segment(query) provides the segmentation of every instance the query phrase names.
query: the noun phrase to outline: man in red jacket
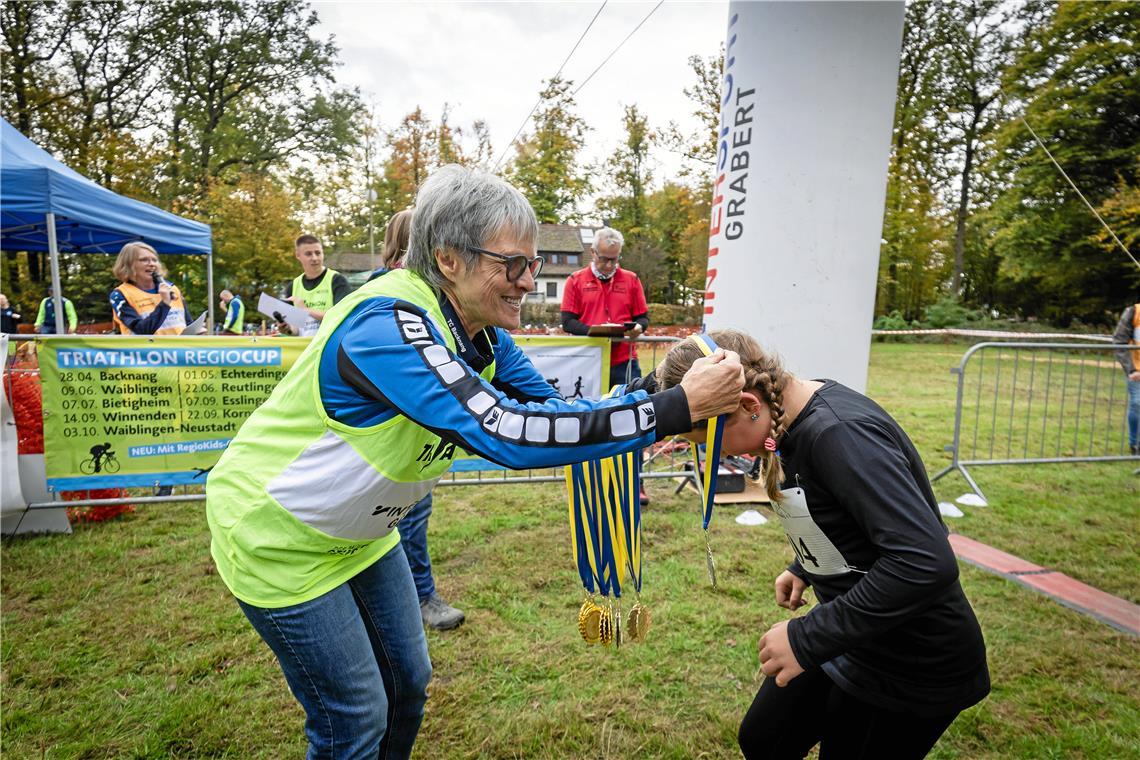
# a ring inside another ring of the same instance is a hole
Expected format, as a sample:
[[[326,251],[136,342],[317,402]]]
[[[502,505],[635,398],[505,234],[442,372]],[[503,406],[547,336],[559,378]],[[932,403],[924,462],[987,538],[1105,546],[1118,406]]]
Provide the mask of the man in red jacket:
[[[596,231],[591,249],[592,258],[591,265],[572,274],[567,280],[561,304],[562,329],[570,334],[587,335],[591,325],[608,324],[632,324],[624,333],[627,338],[636,338],[648,329],[648,313],[644,289],[636,273],[621,268],[619,263],[624,240],[621,233],[608,227]],[[641,376],[635,342],[622,340],[614,342],[611,348],[611,361],[609,386],[628,383]],[[643,505],[649,502],[643,488],[640,499]]]

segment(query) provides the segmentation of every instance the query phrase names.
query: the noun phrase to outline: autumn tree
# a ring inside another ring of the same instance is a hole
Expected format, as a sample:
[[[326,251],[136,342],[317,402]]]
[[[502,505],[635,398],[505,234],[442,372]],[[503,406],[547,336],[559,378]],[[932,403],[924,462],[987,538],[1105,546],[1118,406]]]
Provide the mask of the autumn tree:
[[[296,218],[297,198],[285,184],[266,173],[247,172],[239,176],[235,182],[213,184],[206,196],[205,209],[214,224],[215,274],[218,289],[229,288],[249,299],[255,298],[262,289],[277,294],[284,282],[296,274],[297,265],[293,257],[293,240],[300,226]]]
[[[598,199],[595,211],[612,226],[622,231],[628,241],[635,242],[648,237],[648,217],[646,207],[646,194],[652,182],[650,151],[653,138],[647,118],[641,114],[636,105],[625,106],[623,120],[624,133],[622,141],[613,155],[595,171],[600,183],[612,192]]]
[[[384,178],[387,184],[386,195],[391,199],[392,213],[411,206],[418,188],[432,170],[440,164],[440,146],[436,126],[418,105],[414,111],[406,115],[389,136],[390,155],[384,165]],[[445,138],[445,144],[451,138]]]
[[[896,313],[909,320],[920,318],[926,306],[935,301],[949,274],[949,214],[941,198],[949,196],[946,173],[943,168],[946,149],[941,140],[937,121],[930,116],[943,106],[943,66],[934,52],[942,43],[938,22],[940,6],[929,0],[919,0],[908,4],[904,23],[888,178],[876,300],[876,315]]]
[[[290,228],[284,240],[291,238],[304,196],[284,191],[283,178],[300,167],[332,163],[353,150],[357,140],[352,118],[360,109],[355,93],[336,87],[333,77],[336,47],[317,33],[317,15],[301,0],[275,0],[263,3],[121,0],[100,3],[4,2],[3,13],[2,100],[4,115],[26,134],[85,175],[116,191],[213,224],[216,254],[224,272],[227,245],[249,232],[226,227],[247,222],[238,211],[247,202],[261,203],[260,222],[271,230]],[[205,298],[205,269],[200,259],[178,257],[167,261],[190,299]],[[243,244],[241,249],[259,271],[272,272],[273,264],[257,257],[278,255],[271,246]],[[28,253],[29,288],[38,292],[46,275],[40,254]],[[92,283],[92,306],[106,295],[106,272],[100,284]],[[102,262],[95,257],[77,260],[96,272]],[[70,289],[68,295],[79,303],[88,296]],[[85,279],[76,277],[69,285],[85,288]],[[239,203],[231,210],[220,198]],[[70,259],[64,277],[72,277]]]
[[[1114,243],[1029,130],[1035,131],[1061,168],[1093,206],[1108,214],[1120,240],[1131,240],[1131,255],[1138,258],[1135,195],[1140,176],[1140,5],[1128,2],[1066,3],[1044,6],[1041,22],[1026,26],[1025,39],[1003,82],[1006,90],[1021,106],[1021,113],[1002,126],[996,165],[1006,179],[986,218],[990,244],[999,258],[1003,294],[1015,307],[1064,323],[1074,318],[1103,322],[1124,303],[1132,303],[1140,286],[1140,268]]]
[[[231,0],[207,3],[179,0],[153,7],[160,17],[161,43],[170,52],[162,61],[162,72],[172,114],[163,131],[171,155],[170,176],[174,196],[200,197],[212,180],[231,181],[245,172],[279,168],[292,159],[320,160],[337,157],[356,140],[351,117],[361,108],[356,94],[333,87],[334,43],[314,36],[318,15],[299,0],[247,3]]]
[[[540,104],[535,114],[533,132],[516,145],[516,155],[505,173],[508,180],[527,197],[535,211],[540,223],[563,223],[576,218],[578,204],[590,190],[590,182],[579,163],[579,155],[585,144],[585,135],[588,128],[584,120],[574,113],[575,102],[571,91],[571,82],[555,77],[549,81],[540,94]]]

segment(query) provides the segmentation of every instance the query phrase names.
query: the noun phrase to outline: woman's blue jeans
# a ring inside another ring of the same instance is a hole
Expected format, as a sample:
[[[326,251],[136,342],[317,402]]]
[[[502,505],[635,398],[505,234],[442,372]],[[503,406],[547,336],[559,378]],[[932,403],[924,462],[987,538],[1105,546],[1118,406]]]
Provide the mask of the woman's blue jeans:
[[[238,602],[252,625],[275,653],[290,688],[306,712],[305,732],[309,742],[307,759],[408,758],[422,721],[431,667],[415,588],[402,547],[398,543],[389,553],[346,583],[313,600],[289,607],[269,609]]]
[[[1140,445],[1140,381],[1127,380],[1128,399],[1127,422],[1130,449],[1134,449]]]
[[[433,503],[432,492],[426,496],[417,502],[399,524],[401,540],[412,574],[418,597],[422,602],[436,592],[427,540],[428,522],[432,513]]]

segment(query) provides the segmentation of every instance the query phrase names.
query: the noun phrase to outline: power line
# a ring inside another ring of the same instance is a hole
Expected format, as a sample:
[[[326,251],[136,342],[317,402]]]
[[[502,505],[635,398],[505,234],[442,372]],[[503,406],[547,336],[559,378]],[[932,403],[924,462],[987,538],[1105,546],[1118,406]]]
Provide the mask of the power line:
[[[660,0],[657,4],[642,20],[602,62],[594,71],[590,73],[584,81],[572,92],[572,96],[576,96],[593,77],[621,48],[656,11],[663,4],[664,0]]]
[[[1140,268],[1140,263],[1120,240],[1115,233],[1096,210],[1057,161],[1041,139],[1024,118],[1020,117],[1022,122],[1061,174],[1067,181],[1080,198],[1117,244],[1132,261]]]
[[[508,143],[495,165],[493,171],[496,172],[505,157],[543,100],[540,96],[512,138]],[[605,0],[578,39],[573,47],[560,66],[553,79],[557,79],[561,74],[563,69],[579,46],[590,29],[606,5],[609,0]]]

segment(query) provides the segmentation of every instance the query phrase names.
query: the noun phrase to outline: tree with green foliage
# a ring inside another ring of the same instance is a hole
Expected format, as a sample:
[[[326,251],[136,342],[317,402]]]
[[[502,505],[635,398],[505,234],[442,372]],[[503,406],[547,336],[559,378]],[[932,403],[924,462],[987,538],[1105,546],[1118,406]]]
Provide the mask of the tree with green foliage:
[[[699,128],[691,134],[684,134],[676,122],[672,122],[660,132],[659,144],[666,149],[681,156],[685,160],[679,174],[684,178],[697,177],[703,186],[707,182],[710,197],[713,169],[715,165],[720,124],[722,73],[724,68],[724,47],[722,43],[719,55],[704,57],[693,55],[687,59],[695,81],[683,89],[683,93],[693,104],[692,115],[698,120]]]
[[[633,105],[624,109],[624,138],[615,153],[593,172],[613,191],[597,200],[594,210],[609,224],[622,232],[627,242],[623,250],[623,266],[637,272],[645,288],[648,300],[660,303],[682,303],[697,289],[703,289],[707,260],[709,215],[711,194],[677,182],[666,182],[662,188],[653,190],[650,150],[660,137],[650,131],[648,119]]]
[[[955,160],[957,192],[953,262],[949,291],[955,297],[961,295],[971,206],[979,191],[986,195],[987,187],[978,187],[980,159],[990,147],[995,129],[1003,117],[1001,110],[1002,77],[1010,61],[1013,41],[1010,31],[1010,5],[1004,0],[966,0],[962,2],[937,4],[938,45],[931,51],[938,60],[940,68],[940,86],[945,102],[946,118],[942,123],[943,138]]]
[[[626,143],[611,162],[611,168],[634,166],[632,146],[639,144],[641,131],[646,134],[650,147],[659,147],[681,156],[683,163],[676,180],[667,181],[657,190],[648,191],[649,172],[642,184],[643,201],[638,204],[642,245],[631,255],[630,267],[639,271],[651,300],[666,303],[684,303],[703,295],[707,265],[710,209],[712,193],[712,168],[715,164],[720,122],[720,105],[724,50],[722,45],[718,55],[704,57],[694,54],[687,59],[694,78],[682,91],[690,101],[699,126],[689,134],[674,121],[650,134],[647,127],[637,127],[627,108],[626,121]],[[603,198],[598,205],[601,212],[629,207],[633,196],[629,192],[625,199]],[[651,262],[636,261],[651,255],[656,258]]]
[[[1140,285],[1140,268],[1117,246],[1104,238],[1104,230],[1028,130],[1032,127],[1067,174],[1093,206],[1108,212],[1119,238],[1130,241],[1132,256],[1139,258],[1135,201],[1140,173],[1140,5],[1131,2],[1073,3],[1029,7],[1043,17],[1041,23],[1027,25],[1024,40],[1004,81],[1007,95],[1019,104],[1022,118],[1011,119],[1000,129],[996,166],[1006,179],[985,218],[989,244],[1000,259],[1000,291],[1009,305],[1063,324],[1074,318],[1097,322],[1134,300]]]
[[[248,303],[256,303],[257,294],[263,290],[276,294],[285,281],[295,276],[297,267],[293,254],[293,241],[300,227],[295,215],[298,204],[296,196],[285,184],[267,173],[248,172],[239,176],[235,182],[215,182],[207,193],[203,210],[213,223],[215,255],[214,274],[217,289],[228,288],[246,298]],[[188,297],[205,298],[205,293],[187,292]],[[169,256],[163,260],[170,266]]]
[[[172,187],[169,198],[201,199],[213,180],[232,181],[244,172],[280,168],[291,159],[319,160],[339,157],[356,142],[352,118],[361,108],[357,94],[333,88],[334,43],[314,36],[319,17],[301,0],[250,3],[228,0],[205,4],[189,0],[153,6],[159,17],[162,47],[169,52],[161,61],[165,93],[173,112],[163,131],[164,143],[171,156],[169,176]]]
[[[353,122],[361,109],[356,94],[336,87],[333,77],[336,47],[317,33],[317,15],[302,0],[275,0],[264,3],[121,0],[99,3],[5,2],[1,8],[4,50],[0,58],[0,91],[4,115],[21,131],[79,171],[115,191],[213,224],[216,257],[224,275],[230,254],[224,247],[249,233],[227,225],[248,223],[239,207],[254,201],[260,225],[284,231],[286,243],[296,232],[296,220],[310,195],[285,192],[281,178],[290,172],[304,177],[305,167],[332,164],[351,153],[359,138]],[[166,257],[165,262],[190,299],[206,299],[204,266],[200,258]],[[237,243],[242,256],[254,257],[241,271],[261,281],[258,271],[273,273],[277,247]],[[37,294],[46,278],[43,254],[28,253],[26,267],[12,267],[9,253],[9,275],[28,278],[28,290]],[[73,264],[85,264],[104,281],[90,283],[92,302],[105,300],[108,282],[98,257],[85,257],[64,266],[67,280]],[[84,304],[87,278],[76,276],[64,286],[76,304]],[[239,203],[237,209],[217,202],[223,198]],[[20,281],[8,280],[9,288],[20,288]]]
[[[929,115],[943,103],[943,67],[933,51],[941,44],[937,22],[940,7],[929,0],[919,0],[908,5],[906,9],[888,177],[875,313],[881,315],[897,313],[905,320],[917,319],[926,305],[934,301],[948,274],[947,237],[948,227],[940,196],[947,184],[941,166],[944,150],[937,127]]]
[[[647,189],[652,182],[651,162],[649,151],[654,137],[649,128],[648,119],[640,113],[636,105],[625,106],[623,118],[624,138],[613,155],[601,164],[594,172],[602,184],[612,188],[612,194],[599,198],[595,205],[596,212],[611,226],[622,231],[627,241],[631,243],[648,237],[646,199]]]
[[[0,59],[0,92],[5,118],[30,139],[42,143],[52,135],[40,124],[67,96],[67,89],[62,82],[57,60],[67,45],[78,18],[72,4],[50,0],[40,2],[4,2],[0,7],[0,32],[3,36],[4,49]]]
[[[579,164],[579,154],[584,146],[587,126],[584,120],[574,113],[575,101],[570,90],[572,82],[553,77],[540,93],[540,103],[534,117],[534,132],[516,145],[516,155],[505,173],[506,178],[524,194],[532,205],[540,223],[565,223],[576,219],[578,204],[590,190],[590,182]]]
[[[660,252],[666,280],[654,285],[658,296],[655,301],[674,304],[686,303],[697,293],[703,297],[708,259],[709,219],[712,195],[677,182],[666,182],[663,187],[650,194],[646,201],[649,237]]]
[[[68,97],[45,118],[45,126],[55,137],[54,146],[67,165],[109,188],[119,179],[119,164],[137,160],[148,151],[147,146],[131,138],[131,134],[156,128],[161,118],[152,105],[162,83],[152,65],[159,56],[159,17],[148,5],[137,2],[108,2],[104,3],[72,3],[69,12],[76,18],[62,58],[65,83],[69,86]]]

